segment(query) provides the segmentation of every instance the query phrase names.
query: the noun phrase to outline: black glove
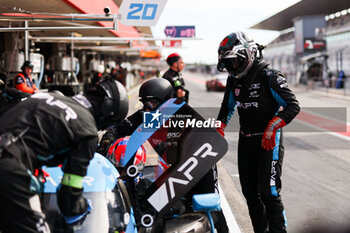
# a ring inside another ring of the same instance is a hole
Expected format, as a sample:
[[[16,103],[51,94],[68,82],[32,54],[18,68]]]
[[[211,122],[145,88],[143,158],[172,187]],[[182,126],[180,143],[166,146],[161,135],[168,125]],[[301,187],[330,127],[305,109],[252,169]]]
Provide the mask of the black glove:
[[[59,207],[62,214],[67,217],[80,215],[88,211],[88,204],[86,199],[82,196],[83,189],[76,188],[61,184],[59,185],[57,192],[57,202]]]
[[[110,145],[113,141],[113,138],[105,137],[103,137],[97,150],[95,151],[104,156],[106,156]]]

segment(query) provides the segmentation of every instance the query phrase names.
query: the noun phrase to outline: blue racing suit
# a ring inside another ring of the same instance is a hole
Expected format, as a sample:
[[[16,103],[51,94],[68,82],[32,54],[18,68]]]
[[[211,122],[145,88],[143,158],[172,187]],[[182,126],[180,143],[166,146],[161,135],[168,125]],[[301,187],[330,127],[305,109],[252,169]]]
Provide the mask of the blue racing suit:
[[[276,145],[272,151],[266,151],[261,144],[263,134],[269,122],[273,117],[278,116],[288,124],[298,114],[300,110],[298,102],[295,96],[288,87],[286,80],[280,72],[268,68],[268,64],[262,61],[256,60],[247,75],[239,79],[228,76],[226,88],[218,119],[227,125],[237,106],[239,116],[240,128],[238,150],[238,166],[242,191],[247,201],[249,212],[255,232],[286,232],[286,221],[284,209],[280,194],[282,165],[284,150],[282,140],[283,140],[281,128],[276,132]]]

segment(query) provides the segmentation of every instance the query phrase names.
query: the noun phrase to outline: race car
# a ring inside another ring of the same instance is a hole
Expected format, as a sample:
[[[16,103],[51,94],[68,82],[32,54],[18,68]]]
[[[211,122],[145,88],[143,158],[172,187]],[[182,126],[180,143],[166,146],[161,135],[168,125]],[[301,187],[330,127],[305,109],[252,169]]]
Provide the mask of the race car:
[[[206,90],[209,91],[224,91],[226,86],[226,82],[228,75],[224,73],[222,74],[218,74],[214,75],[214,77],[206,81]]]

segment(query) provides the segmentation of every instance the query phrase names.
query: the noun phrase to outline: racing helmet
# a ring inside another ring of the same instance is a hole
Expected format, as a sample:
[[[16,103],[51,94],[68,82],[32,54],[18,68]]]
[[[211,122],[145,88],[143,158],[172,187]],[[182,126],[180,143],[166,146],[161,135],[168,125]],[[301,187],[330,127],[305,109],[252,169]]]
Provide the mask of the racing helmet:
[[[124,137],[116,140],[112,143],[108,150],[106,158],[116,167],[121,167],[122,164],[124,164],[125,154],[126,148],[130,137]],[[134,157],[133,165],[140,166],[144,166],[146,162],[146,151],[142,144],[136,152],[135,156]]]
[[[124,119],[128,112],[128,99],[127,92],[124,86],[119,82],[110,78],[111,77],[107,77],[97,84],[93,92],[98,93],[102,93],[103,97],[102,104],[98,107],[99,111],[96,114],[95,118],[98,129],[103,129]]]
[[[156,109],[156,108],[167,100],[171,98],[172,98],[173,94],[174,91],[172,86],[169,81],[163,78],[153,78],[144,82],[141,86],[139,91],[139,95],[140,101],[144,104],[144,108],[152,111]]]
[[[24,73],[25,68],[28,67],[32,69],[33,71],[34,67],[34,66],[31,61],[25,61],[21,67],[21,69]]]
[[[221,73],[225,70],[230,73],[232,77],[236,78],[240,78],[247,74],[253,63],[257,55],[258,48],[256,44],[253,40],[249,39],[245,33],[241,32],[234,32],[225,37],[221,42],[218,51],[218,61],[217,68]]]
[[[99,64],[97,68],[97,72],[103,74],[105,70],[105,69],[104,65],[100,64]]]

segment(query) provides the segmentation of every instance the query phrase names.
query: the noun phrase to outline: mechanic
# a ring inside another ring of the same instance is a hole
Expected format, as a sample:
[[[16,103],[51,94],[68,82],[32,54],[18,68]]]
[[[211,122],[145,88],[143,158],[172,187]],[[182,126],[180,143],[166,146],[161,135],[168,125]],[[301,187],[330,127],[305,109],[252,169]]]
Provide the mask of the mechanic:
[[[280,196],[282,164],[284,152],[282,132],[281,128],[290,122],[300,111],[299,104],[295,96],[288,87],[286,80],[281,72],[269,68],[267,63],[262,59],[262,46],[249,39],[244,32],[234,32],[227,36],[221,41],[218,51],[219,58],[217,67],[219,71],[227,70],[228,74],[226,89],[218,117],[222,123],[218,131],[224,136],[223,131],[234,113],[236,105],[238,109],[240,126],[238,149],[238,169],[243,194],[246,199],[253,228],[256,233],[269,232],[269,233],[286,232],[286,220],[284,207]]]
[[[25,92],[31,94],[38,92],[38,89],[35,84],[31,76],[32,72],[33,72],[34,66],[30,61],[25,61],[21,67],[22,72],[17,75],[14,79],[15,88],[23,92]]]
[[[163,79],[155,78],[146,81],[141,86],[139,92],[140,101],[143,103],[143,109],[137,111],[133,114],[125,119],[122,123],[113,128],[110,128],[103,136],[97,152],[105,156],[107,155],[108,148],[115,140],[132,134],[143,121],[143,115],[144,111],[155,111],[161,104],[165,102],[173,96],[173,89],[170,83]],[[176,162],[177,150],[177,143],[184,129],[179,127],[173,128],[162,128],[154,133],[148,140],[157,153],[161,156],[163,161],[168,165],[174,164]],[[217,168],[216,165],[188,192],[187,196],[191,197],[195,194],[208,193],[218,193],[218,185]],[[215,226],[219,233],[228,232],[228,229],[225,218],[221,210],[220,212],[215,212],[214,216],[215,220]],[[188,115],[180,110],[175,114],[184,115]],[[187,199],[192,200],[192,197]]]
[[[0,120],[0,177],[0,185],[1,189],[0,196],[0,231],[7,232],[50,232],[40,205],[39,195],[43,186],[34,175],[36,169],[41,170],[41,166],[56,166],[63,163],[62,168],[64,174],[62,180],[57,190],[57,202],[61,212],[66,217],[75,216],[86,213],[88,205],[86,200],[82,195],[83,191],[82,180],[86,174],[88,165],[98,145],[98,138],[97,131],[115,123],[126,116],[128,109],[128,99],[124,88],[118,81],[107,79],[99,83],[96,87],[87,93],[70,97],[66,97],[58,93],[38,93],[23,101],[5,113]]]
[[[156,109],[163,103],[169,99],[173,97],[173,89],[168,81],[161,79],[154,78],[146,81],[141,85],[139,92],[140,101],[143,103],[143,108],[137,111],[125,119],[119,124],[114,127],[108,129],[102,138],[99,146],[97,152],[105,156],[109,147],[116,139],[127,136],[131,135],[136,129],[143,121],[143,111],[152,111]],[[155,144],[151,146],[156,146]]]
[[[0,75],[0,117],[8,110],[15,105],[25,98],[29,97],[30,95],[31,94],[25,92],[19,91],[15,88],[7,86],[7,76],[6,74],[1,72]]]
[[[184,100],[188,103],[189,97],[189,91],[185,89],[185,83],[183,78],[181,72],[185,66],[185,64],[183,60],[180,55],[176,53],[172,53],[167,57],[166,61],[169,66],[169,69],[163,74],[163,78],[167,79],[170,82],[174,89],[174,92],[173,97],[178,98]]]

